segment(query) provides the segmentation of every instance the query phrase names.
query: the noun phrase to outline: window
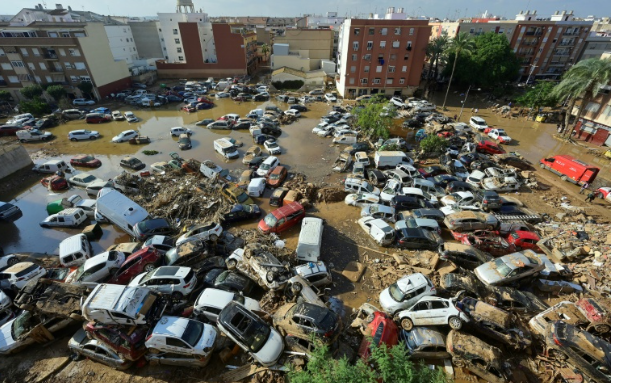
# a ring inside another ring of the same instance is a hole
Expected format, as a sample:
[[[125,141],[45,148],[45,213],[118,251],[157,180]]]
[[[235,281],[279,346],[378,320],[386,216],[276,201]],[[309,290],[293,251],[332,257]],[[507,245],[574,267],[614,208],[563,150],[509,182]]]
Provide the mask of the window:
[[[160,32],[162,32],[162,29],[160,28],[157,30]]]
[[[586,112],[596,113],[599,110],[601,105],[597,103],[593,102],[589,102],[585,109]]]
[[[400,42],[398,41],[393,41],[392,46],[394,48],[399,48],[400,44]]]
[[[16,76],[8,76],[8,78],[9,82],[13,83],[17,83],[19,82],[19,78]]]
[[[129,38],[126,38],[126,42],[129,42]]]
[[[28,63],[28,66],[30,70],[35,70],[35,65],[32,63]]]
[[[395,71],[395,66],[388,66],[388,73],[394,73]]]
[[[350,73],[355,73],[356,71],[356,66],[351,66],[350,69]]]
[[[178,53],[182,53],[182,48],[178,47],[177,50]]]
[[[400,27],[396,27],[394,31],[395,36],[396,35],[400,35],[401,33],[401,29]]]
[[[71,37],[70,33],[64,32],[62,33],[62,37],[66,38],[70,38]]]
[[[79,50],[73,49],[68,49],[69,55],[72,56],[76,56],[74,57],[80,56],[80,54]]]
[[[407,50],[411,50],[412,48],[412,42],[410,41],[408,41],[406,47]]]
[[[359,43],[358,41],[354,41],[353,44],[353,50],[356,51],[359,49]]]
[[[410,28],[409,31],[409,35],[413,35],[414,33],[414,28]]]
[[[390,85],[393,84],[393,78],[387,78],[386,83],[386,85]]]
[[[85,64],[82,62],[78,62],[74,63],[74,68],[80,70],[85,70],[86,68]]]
[[[371,60],[371,55],[369,54],[365,54],[363,57],[363,59],[367,61]]]
[[[607,105],[604,110],[601,114],[603,116],[611,117],[611,106],[609,105]]]
[[[364,73],[368,73],[369,72],[369,68],[371,67],[368,66],[364,66]]]
[[[5,56],[5,53],[3,49],[1,47],[0,49],[0,56]]]
[[[470,33],[471,34],[475,33],[475,28],[470,28],[469,34]]]
[[[10,63],[2,63],[0,66],[3,68],[1,69],[7,70],[11,70],[13,69]]]
[[[176,38],[174,40],[176,44],[180,44],[180,39]]]
[[[355,79],[353,78],[349,78],[349,83],[350,85],[354,85],[355,83]]]
[[[386,46],[386,41],[380,41],[380,48],[385,48]]]
[[[24,63],[21,61],[11,61],[12,66],[15,67],[22,68],[24,67]]]
[[[178,56],[178,60],[180,61],[184,61],[184,56]]]
[[[375,33],[375,29],[373,28],[369,28],[369,35],[374,35]]]
[[[62,56],[66,56],[65,50],[61,48],[59,50],[60,55]]]
[[[173,29],[173,33],[174,35],[178,35],[179,34],[178,29]]]
[[[498,34],[503,34],[504,32],[504,28],[502,28],[500,27],[498,31]]]
[[[390,60],[397,60],[397,55],[395,54],[391,54],[390,56]]]
[[[381,79],[379,78],[374,78],[373,80],[373,84],[379,84],[381,83]]]
[[[35,76],[35,80],[37,83],[41,83],[42,81],[40,76]]]
[[[73,83],[77,83],[78,81],[78,77],[76,76],[70,76],[71,82]]]
[[[21,51],[22,56],[27,57],[29,56],[29,54],[26,48],[22,48],[20,49]]]
[[[354,31],[354,35],[358,35],[360,34],[360,30],[359,28],[355,28]]]
[[[189,347],[186,343],[179,339],[170,337],[166,337],[166,345],[169,346],[183,348],[189,348]]]
[[[368,79],[366,78],[362,78],[361,80],[361,84],[366,84],[368,83]]]
[[[91,82],[91,78],[88,76],[80,76],[81,83],[82,82]]]
[[[372,41],[368,41],[370,42],[367,42],[367,50],[372,50],[373,46],[373,42]]]
[[[46,80],[46,82],[51,83],[52,81],[52,77],[50,76],[45,76]]]
[[[402,66],[402,72],[406,72],[407,70],[407,66]]]
[[[67,62],[64,62],[64,65],[66,69],[72,69],[72,67],[71,63]]]
[[[50,32],[49,31],[48,36],[52,38],[57,38],[58,36],[58,34],[54,32]]]
[[[376,67],[376,71],[377,73],[381,73],[382,71],[382,66],[380,65]]]
[[[353,61],[357,61],[357,54],[352,54],[351,59]]]
[[[388,29],[389,28],[382,28],[381,31],[381,35],[387,35]]]
[[[38,48],[34,47],[36,48],[31,48],[33,52],[34,56],[40,56],[40,52]],[[1,53],[0,55],[1,57]]]
[[[405,84],[405,78],[400,78],[399,83],[399,84],[403,85],[401,84]]]

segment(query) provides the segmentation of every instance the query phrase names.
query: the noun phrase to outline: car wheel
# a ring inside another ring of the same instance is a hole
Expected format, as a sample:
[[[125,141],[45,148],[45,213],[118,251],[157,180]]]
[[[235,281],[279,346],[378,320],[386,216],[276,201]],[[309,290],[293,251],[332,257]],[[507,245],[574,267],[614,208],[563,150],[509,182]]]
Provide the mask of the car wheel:
[[[78,141],[77,140],[76,138],[71,138],[70,140],[74,142]]]
[[[268,283],[272,283],[275,279],[275,273],[272,271],[268,271],[266,275],[266,279]]]
[[[90,136],[89,139],[92,140],[96,139],[96,137],[92,136]]]
[[[546,165],[542,163],[540,163],[540,168],[542,169],[546,169]]]
[[[226,265],[229,271],[230,270],[235,270],[237,265],[237,260],[235,259],[227,259],[226,261]]]
[[[461,368],[465,366],[463,360],[456,358],[452,358],[452,364],[456,367],[457,367]]]
[[[413,323],[411,319],[409,318],[403,318],[400,323],[402,328],[406,331],[410,331],[413,327]]]
[[[209,240],[212,242],[216,242],[218,240],[218,236],[216,234],[212,234],[209,236]]]
[[[456,330],[460,330],[462,327],[462,321],[460,318],[456,317],[450,317],[448,321],[449,326],[453,329]]]
[[[143,272],[150,272],[154,270],[155,269],[155,265],[151,263],[147,263],[143,268]]]
[[[13,257],[7,261],[6,262],[7,265],[9,266],[13,266],[17,264],[18,261],[19,263],[19,259],[16,258],[18,257]]]
[[[601,334],[606,333],[611,331],[611,329],[609,325],[605,324],[602,324],[594,326],[594,330],[599,333]]]

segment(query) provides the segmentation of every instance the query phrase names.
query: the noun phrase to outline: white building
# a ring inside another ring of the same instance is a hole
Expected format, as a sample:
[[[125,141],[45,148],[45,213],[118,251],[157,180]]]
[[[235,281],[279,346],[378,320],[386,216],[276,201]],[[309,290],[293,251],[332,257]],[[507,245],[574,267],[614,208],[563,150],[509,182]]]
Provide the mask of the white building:
[[[105,25],[105,29],[113,56],[115,60],[123,60],[131,65],[134,60],[139,60],[139,55],[136,48],[131,28],[127,25]]]
[[[180,31],[179,23],[196,23],[200,40],[200,48],[204,62],[217,62],[217,57],[213,29],[207,13],[198,12],[200,13],[158,13],[159,20],[157,26],[161,46],[167,63],[186,63],[186,57],[185,46]],[[191,48],[196,50],[196,47]]]

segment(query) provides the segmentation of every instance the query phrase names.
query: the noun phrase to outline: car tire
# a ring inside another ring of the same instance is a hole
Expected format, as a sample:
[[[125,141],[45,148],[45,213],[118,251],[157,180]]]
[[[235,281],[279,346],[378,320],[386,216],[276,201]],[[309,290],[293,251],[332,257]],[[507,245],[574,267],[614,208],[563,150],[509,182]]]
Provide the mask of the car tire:
[[[594,329],[597,333],[602,334],[607,333],[611,331],[611,329],[610,325],[604,324],[601,324],[594,326]]]
[[[237,260],[235,259],[227,259],[226,262],[227,269],[233,271],[236,269],[237,264]]]
[[[458,358],[454,358],[453,356],[452,360],[452,364],[456,367],[460,367],[459,368],[465,367],[465,365],[464,361]]]
[[[218,240],[218,236],[216,234],[212,234],[209,236],[209,240],[212,242],[216,242]]]
[[[90,135],[89,140],[93,140],[97,138],[93,136],[91,136]]]
[[[71,138],[70,140],[74,142],[75,142],[79,141],[75,138]]]
[[[411,319],[409,318],[403,318],[400,323],[402,328],[406,331],[410,331],[413,327],[413,323]]]
[[[7,261],[7,265],[10,267],[11,266],[13,266],[19,262],[19,259],[17,257],[13,257]]]
[[[21,144],[22,143],[26,143],[26,140],[24,139],[20,139]]]
[[[150,272],[154,270],[155,269],[155,265],[152,263],[147,263],[143,268],[143,272]]]
[[[268,283],[272,283],[275,279],[275,273],[272,271],[268,271],[266,274],[266,279]]]
[[[453,316],[448,319],[448,323],[451,328],[458,331],[459,330],[463,327],[462,326],[463,323],[461,319],[457,317]]]

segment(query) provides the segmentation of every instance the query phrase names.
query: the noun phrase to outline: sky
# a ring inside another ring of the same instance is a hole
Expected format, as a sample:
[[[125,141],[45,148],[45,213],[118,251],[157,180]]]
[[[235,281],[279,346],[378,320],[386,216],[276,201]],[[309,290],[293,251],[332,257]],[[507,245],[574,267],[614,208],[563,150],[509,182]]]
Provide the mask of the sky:
[[[487,11],[491,14],[511,19],[522,10],[537,10],[539,17],[549,17],[557,10],[573,10],[576,16],[581,17],[592,15],[598,17],[611,16],[611,0],[442,0],[419,0],[400,3],[393,0],[388,1],[354,0],[314,0],[310,2],[273,0],[250,1],[244,0],[228,0],[216,1],[194,0],[194,6],[197,12],[200,9],[211,16],[287,16],[294,17],[309,14],[325,15],[327,11],[338,12],[338,16],[356,16],[371,13],[384,14],[386,9],[391,6],[396,8],[403,7],[409,16],[420,16],[455,19],[461,17],[476,17]],[[83,0],[74,3],[56,0],[56,2],[48,1],[45,6],[52,9],[57,2],[66,7],[71,6],[73,10],[83,10],[105,15],[128,16],[154,16],[158,13],[171,13],[176,11],[176,0]],[[45,4],[42,0],[13,1],[3,0],[0,14],[14,14],[25,7],[34,7],[37,3]]]

